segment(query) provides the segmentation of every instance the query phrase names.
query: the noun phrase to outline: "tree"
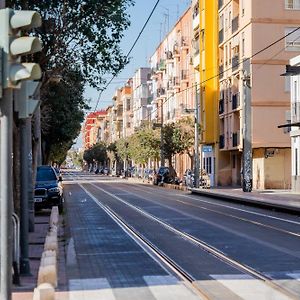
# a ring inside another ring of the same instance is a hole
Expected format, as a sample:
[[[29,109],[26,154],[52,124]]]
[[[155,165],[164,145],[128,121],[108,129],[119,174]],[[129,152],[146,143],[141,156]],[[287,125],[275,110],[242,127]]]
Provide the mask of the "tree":
[[[189,152],[190,148],[194,145],[194,124],[192,118],[188,117],[182,119],[175,123],[171,123],[167,124],[163,127],[163,141],[164,139],[163,149],[165,157],[167,158],[170,166],[172,165],[172,156],[176,154],[180,154],[186,152],[191,156]]]
[[[41,105],[41,110],[43,122],[41,123],[42,137],[42,141],[43,163],[46,164],[52,161],[62,163],[66,157],[67,151],[71,148],[73,141],[79,134],[81,127],[81,123],[84,119],[84,109],[89,108],[86,104],[83,95],[84,90],[83,85],[83,80],[79,71],[78,70],[66,69],[61,80],[47,83],[42,91],[42,95],[43,101]]]
[[[105,144],[101,142],[94,145],[90,148],[84,151],[83,155],[83,159],[89,164],[93,164],[95,162],[99,163],[103,165],[105,162],[107,158],[107,148]]]

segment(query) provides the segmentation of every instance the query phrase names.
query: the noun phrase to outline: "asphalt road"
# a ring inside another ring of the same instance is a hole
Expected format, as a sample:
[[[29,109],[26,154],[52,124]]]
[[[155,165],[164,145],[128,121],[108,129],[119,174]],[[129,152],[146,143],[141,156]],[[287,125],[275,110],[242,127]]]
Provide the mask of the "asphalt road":
[[[184,192],[166,189],[150,185],[134,184],[121,179],[83,173],[64,174],[67,217],[70,235],[67,266],[70,288],[78,291],[87,289],[101,291],[109,288],[115,299],[140,299],[192,299],[199,297],[205,299],[300,299],[300,220],[298,216],[216,200]],[[190,278],[191,285],[186,284],[176,271],[148,249],[139,239],[132,236],[120,222],[125,224],[176,266]],[[129,290],[137,293],[135,298],[128,294]],[[176,292],[171,286],[181,290]],[[173,295],[167,295],[171,290]]]

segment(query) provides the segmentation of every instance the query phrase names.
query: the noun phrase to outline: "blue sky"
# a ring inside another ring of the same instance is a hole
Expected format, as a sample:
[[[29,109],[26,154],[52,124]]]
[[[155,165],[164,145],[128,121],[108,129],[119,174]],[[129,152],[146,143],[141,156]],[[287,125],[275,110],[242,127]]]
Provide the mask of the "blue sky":
[[[178,19],[190,4],[191,0],[160,0],[160,1],[153,15],[139,40],[131,53],[131,61],[119,75],[102,94],[99,102],[98,109],[105,108],[112,103],[111,100],[115,90],[123,85],[134,73],[139,67],[148,66],[149,57],[153,54],[160,41],[172,27]],[[129,9],[131,24],[129,29],[125,33],[121,46],[123,53],[127,54],[132,45],[139,33],[155,4],[157,0],[135,0],[135,5]],[[94,110],[99,94],[98,90],[87,87],[85,92],[85,96],[87,99],[91,99],[90,105],[92,110]],[[107,78],[110,79],[111,77],[108,73]]]

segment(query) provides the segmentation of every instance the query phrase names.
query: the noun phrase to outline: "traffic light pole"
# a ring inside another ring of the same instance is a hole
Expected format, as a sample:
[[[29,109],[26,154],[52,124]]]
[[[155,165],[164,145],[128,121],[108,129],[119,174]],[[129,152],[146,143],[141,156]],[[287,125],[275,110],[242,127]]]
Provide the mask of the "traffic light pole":
[[[160,145],[161,149],[160,150],[160,154],[161,166],[165,166],[164,149],[164,145],[163,128],[164,117],[163,114],[163,106],[164,102],[162,98],[161,103],[161,108],[160,106],[161,110],[161,138]]]
[[[1,242],[0,250],[0,299],[11,300],[12,276],[12,215],[13,209],[12,186],[12,141],[13,137],[12,130],[12,122],[13,118],[12,109],[13,111],[12,105],[13,101],[11,89],[3,89],[3,96],[0,102],[0,126],[1,130],[0,135],[0,188],[1,186],[0,195],[0,244]]]

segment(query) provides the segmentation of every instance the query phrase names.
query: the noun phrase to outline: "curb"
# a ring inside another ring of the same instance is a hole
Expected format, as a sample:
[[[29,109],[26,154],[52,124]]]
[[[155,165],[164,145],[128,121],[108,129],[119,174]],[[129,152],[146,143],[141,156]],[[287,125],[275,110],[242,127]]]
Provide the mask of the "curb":
[[[58,207],[54,206],[51,211],[50,220],[50,226],[49,230],[45,239],[44,248],[41,259],[40,266],[38,272],[38,277],[37,286],[34,290],[33,300],[55,300],[55,289],[57,286],[57,279],[58,275],[57,272],[58,242],[58,232],[59,214]]]
[[[275,209],[282,211],[291,213],[296,214],[300,213],[300,209],[299,207],[277,203],[266,202],[262,200],[258,199],[252,199],[240,196],[224,194],[217,193],[212,191],[208,192],[203,190],[193,189],[191,189],[191,193],[200,195],[212,198],[216,198],[220,200],[222,200],[239,203],[245,204],[251,206]]]

